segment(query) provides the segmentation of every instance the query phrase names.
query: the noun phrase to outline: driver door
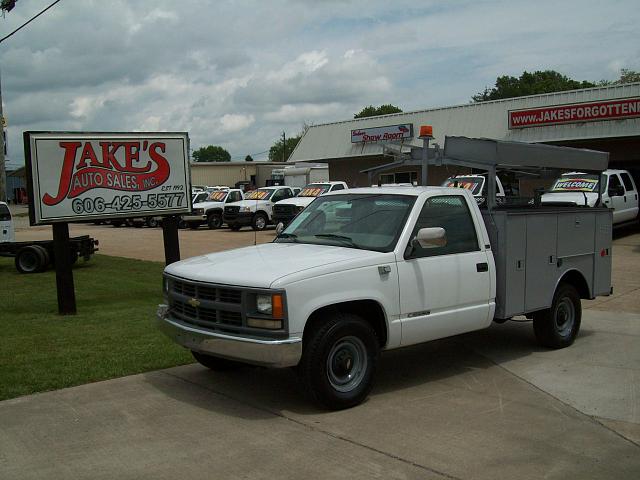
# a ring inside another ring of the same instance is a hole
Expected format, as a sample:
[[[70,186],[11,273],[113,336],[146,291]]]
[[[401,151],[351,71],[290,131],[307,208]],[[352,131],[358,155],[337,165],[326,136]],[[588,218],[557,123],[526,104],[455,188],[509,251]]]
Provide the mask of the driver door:
[[[464,196],[452,195],[428,197],[423,206],[410,238],[414,238],[420,228],[441,227],[445,229],[447,242],[444,246],[433,248],[423,248],[418,245],[407,249],[403,258],[397,260],[400,288],[400,304],[402,324],[402,345],[414,344],[458,334],[486,327],[492,321],[490,299],[493,279],[489,268],[491,264],[483,244],[479,241],[478,230]]]

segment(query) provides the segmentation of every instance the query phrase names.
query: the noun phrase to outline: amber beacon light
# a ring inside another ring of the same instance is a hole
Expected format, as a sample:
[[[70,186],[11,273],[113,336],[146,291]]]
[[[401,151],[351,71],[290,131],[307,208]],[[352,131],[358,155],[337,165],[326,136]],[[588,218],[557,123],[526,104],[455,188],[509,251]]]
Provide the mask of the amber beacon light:
[[[433,127],[430,125],[423,125],[421,126],[420,127],[420,131],[419,138],[433,138]]]

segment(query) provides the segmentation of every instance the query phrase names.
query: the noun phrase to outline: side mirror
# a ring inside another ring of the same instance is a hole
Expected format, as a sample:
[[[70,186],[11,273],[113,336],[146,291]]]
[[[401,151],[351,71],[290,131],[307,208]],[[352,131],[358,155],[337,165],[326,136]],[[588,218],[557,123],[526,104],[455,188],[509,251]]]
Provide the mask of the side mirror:
[[[447,242],[445,229],[441,227],[431,227],[429,228],[421,228],[418,232],[412,243],[417,243],[422,248],[437,248],[446,246]]]
[[[276,227],[276,231],[277,235],[280,235],[284,230],[284,224],[281,222],[279,222]]]

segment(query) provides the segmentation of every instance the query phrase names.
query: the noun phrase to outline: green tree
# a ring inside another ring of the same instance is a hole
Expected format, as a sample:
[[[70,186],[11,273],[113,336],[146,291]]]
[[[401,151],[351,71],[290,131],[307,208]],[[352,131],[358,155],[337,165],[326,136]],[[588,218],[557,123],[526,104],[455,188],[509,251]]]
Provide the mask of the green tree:
[[[253,162],[254,160],[251,155],[248,155],[245,157],[245,161],[248,162]]]
[[[640,72],[628,69],[620,69],[620,79],[612,81],[608,80],[602,80],[597,83],[601,86],[616,85],[628,83],[640,82]]]
[[[272,162],[279,162],[286,161],[297,145],[302,135],[300,133],[298,136],[287,138],[284,144],[282,139],[279,140],[270,147],[268,159]],[[283,144],[285,149],[283,156]]]
[[[496,79],[495,85],[492,89],[487,88],[472,97],[473,102],[479,102],[538,94],[556,92],[584,88],[595,87],[597,84],[586,81],[577,81],[569,78],[561,73],[551,70],[531,72],[524,72],[520,77],[506,76],[501,76]]]
[[[210,145],[208,146],[199,148],[193,152],[193,162],[228,162],[231,160],[231,156],[228,151],[221,147],[217,146]]]
[[[389,104],[385,104],[378,107],[373,107],[372,105],[365,107],[358,113],[354,114],[354,118],[362,118],[383,115],[396,113],[400,113],[403,111],[399,107]]]

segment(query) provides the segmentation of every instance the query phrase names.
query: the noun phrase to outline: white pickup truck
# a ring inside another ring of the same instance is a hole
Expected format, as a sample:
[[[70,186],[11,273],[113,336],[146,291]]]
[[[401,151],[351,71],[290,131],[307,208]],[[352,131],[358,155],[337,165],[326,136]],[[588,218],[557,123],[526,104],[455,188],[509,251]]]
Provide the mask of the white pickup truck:
[[[277,202],[294,196],[294,192],[292,188],[285,186],[272,186],[270,187],[263,187],[245,194],[244,200],[229,204],[225,206],[223,220],[231,230],[237,231],[243,226],[250,226],[255,230],[263,230],[271,223],[273,223],[273,205]]]
[[[349,408],[362,402],[370,392],[380,352],[489,327],[494,320],[500,322],[521,314],[533,319],[533,328],[540,344],[554,349],[571,345],[580,329],[582,299],[611,293],[611,211],[605,208],[553,207],[504,207],[481,211],[469,190],[437,187],[384,187],[343,190],[319,196],[271,243],[190,258],[165,267],[163,289],[166,302],[158,306],[157,326],[176,342],[192,351],[196,360],[210,369],[228,369],[245,363],[273,367],[296,367],[305,385],[317,401],[331,409]]]
[[[239,189],[227,189],[225,190],[220,190],[205,194],[206,198],[194,203],[191,214],[183,215],[181,219],[190,229],[197,229],[203,224],[207,225],[209,229],[217,229],[221,227],[223,223],[223,213],[225,205],[243,200],[245,194]],[[201,194],[195,194],[196,198]]]
[[[307,185],[294,197],[277,202],[273,208],[273,223],[277,224],[282,223],[286,226],[297,214],[305,208],[317,197],[325,193],[347,189],[349,188],[346,183],[342,181],[329,181],[325,182],[316,182]]]
[[[475,198],[478,204],[482,205],[487,195],[487,184],[485,175],[475,174],[469,174],[467,175],[459,175],[447,178],[443,183],[442,186],[447,187],[452,187],[463,188],[469,190]],[[505,199],[505,191],[499,177],[496,176],[496,198],[499,204]]]
[[[604,186],[602,190],[602,203],[613,210],[613,223],[616,225],[637,220],[639,208],[638,190],[632,177],[627,170],[621,170],[607,169],[602,174]],[[571,204],[581,206],[588,206],[593,207],[598,201],[598,191],[600,187],[600,180],[599,175],[580,172],[571,172],[562,175],[556,180],[548,192],[541,196],[541,202],[548,204]]]

